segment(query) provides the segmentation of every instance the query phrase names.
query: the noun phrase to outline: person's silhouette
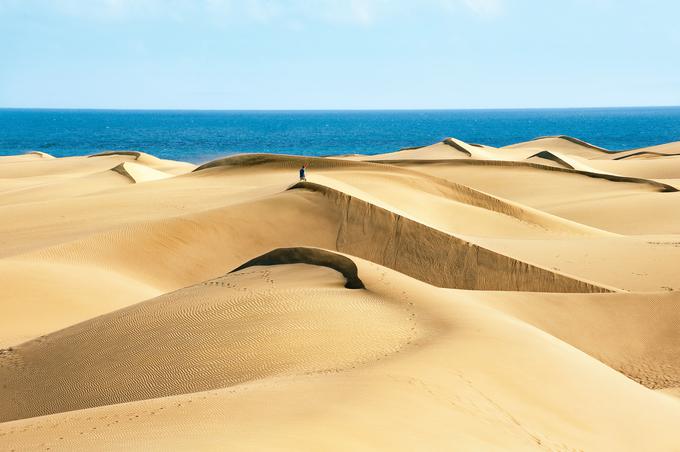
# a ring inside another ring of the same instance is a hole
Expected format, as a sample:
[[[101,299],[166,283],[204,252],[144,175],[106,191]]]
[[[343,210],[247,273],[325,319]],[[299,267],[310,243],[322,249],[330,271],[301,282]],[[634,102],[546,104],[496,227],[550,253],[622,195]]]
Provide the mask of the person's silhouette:
[[[300,168],[299,173],[300,182],[301,181],[306,181],[306,175],[305,173],[306,165],[304,165]]]

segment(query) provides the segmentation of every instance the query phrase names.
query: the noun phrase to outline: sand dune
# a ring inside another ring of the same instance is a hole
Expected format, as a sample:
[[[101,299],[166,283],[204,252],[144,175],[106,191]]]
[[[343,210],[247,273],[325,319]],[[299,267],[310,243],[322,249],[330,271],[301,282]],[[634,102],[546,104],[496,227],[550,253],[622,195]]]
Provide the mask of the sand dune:
[[[238,267],[230,273],[237,272],[255,266],[266,266],[296,264],[306,264],[327,267],[337,271],[342,274],[345,279],[345,288],[354,289],[365,289],[365,286],[359,277],[356,265],[352,260],[342,255],[324,250],[304,247],[294,247],[292,248],[282,248],[276,249],[255,258]]]
[[[344,370],[396,352],[415,338],[409,313],[385,298],[366,292],[359,293],[345,288],[343,276],[327,268],[308,268],[299,265],[243,270],[153,299],[74,326],[14,348],[3,360],[0,376],[3,382],[3,405],[0,409],[0,420],[4,421],[83,408],[226,387],[275,375],[304,374]],[[307,281],[315,281],[311,289],[300,288],[297,282],[300,275]],[[264,293],[259,290],[263,277],[269,287]],[[170,325],[166,335],[158,331]],[[73,364],[63,369],[63,361]],[[282,278],[287,273],[292,273],[294,277]]]
[[[648,387],[667,390],[680,388],[680,350],[670,344],[678,343],[680,336],[677,325],[680,320],[680,293],[669,292],[650,294],[599,294],[590,296],[568,297],[557,294],[536,294],[502,293],[486,293],[478,298],[485,303],[531,324],[601,360],[608,365]]]
[[[680,163],[675,144],[617,153],[562,135],[495,149],[450,138],[436,144],[378,155],[352,155],[330,158],[252,154],[226,157],[199,166],[164,160],[136,151],[113,151],[85,157],[54,158],[37,154],[0,157],[0,283],[6,296],[0,299],[0,450],[596,450],[677,450],[680,394],[680,284],[676,273],[680,255]],[[297,181],[297,168],[308,165],[308,182]]]
[[[141,165],[129,162],[124,162],[111,169],[113,171],[126,177],[134,183],[146,182],[156,180],[165,179],[171,177],[171,175],[155,169]]]
[[[613,159],[617,160],[625,158],[640,156],[645,156],[654,158],[659,157],[676,155],[680,154],[680,141],[658,145],[623,151],[616,153]]]
[[[421,171],[370,163],[347,162],[334,159],[302,158],[286,156],[253,155],[216,161],[198,168],[195,173],[211,169],[213,175],[225,168],[229,173],[219,172],[231,178],[236,170],[259,174],[289,174],[290,169],[305,163],[315,172],[315,181],[321,181],[322,185],[386,209],[404,216],[411,216],[424,224],[435,225],[450,232],[480,235],[499,235],[511,228],[513,237],[527,227],[531,236],[538,234],[609,235],[605,232],[547,215],[543,212],[505,200],[443,178],[434,177]],[[433,213],[431,207],[437,203],[447,203],[442,209],[452,213],[445,218]],[[424,211],[417,211],[420,206],[415,200],[429,195]],[[494,221],[484,221],[490,215]],[[665,188],[663,184],[651,183]]]
[[[671,157],[679,158],[680,146],[679,142],[619,152],[605,149],[572,137],[564,136],[556,137],[545,137],[505,147],[503,149],[514,153],[519,152],[549,152],[553,154],[559,153],[580,162],[581,168],[574,167],[574,169],[631,177],[650,179],[680,179],[680,173],[678,164],[670,165],[666,164]],[[629,161],[624,164],[625,159]]]
[[[132,161],[138,164],[164,172],[177,175],[191,171],[195,166],[185,162],[160,159],[152,155],[146,153],[135,151],[108,151],[87,156],[96,160],[100,160],[103,158],[110,157],[127,161]]]
[[[40,158],[45,158],[50,159],[54,158],[53,156],[47,153],[40,151],[31,151],[25,154],[31,156],[36,156]]]
[[[587,158],[598,157],[605,155],[613,154],[614,152],[601,147],[597,146],[576,138],[564,135],[556,136],[541,137],[525,142],[506,146],[505,149],[522,150],[546,150],[562,152],[568,155],[577,156]]]
[[[673,186],[644,179],[609,177],[574,171],[555,171],[543,167],[524,164],[461,162],[422,162],[416,165],[403,161],[399,166],[416,169],[441,178],[458,182],[481,191],[584,224],[608,231],[624,234],[663,234],[677,232],[679,227],[676,211],[680,199]],[[516,180],[527,181],[520,184]]]
[[[671,153],[667,154],[659,152],[649,151],[638,151],[636,152],[628,152],[623,155],[615,157],[614,160],[619,160],[627,158],[632,158],[630,159],[639,158],[657,158],[662,157],[675,156],[680,155],[680,153]]]
[[[574,169],[573,166],[558,155],[549,151],[540,151],[526,158],[526,161],[551,166],[566,168],[570,169]]]
[[[67,409],[84,402],[106,404],[96,408],[2,423],[4,444],[85,449],[104,442],[114,449],[133,444],[139,449],[162,446],[208,449],[224,447],[346,449],[349,443],[354,448],[434,449],[456,444],[469,449],[639,449],[653,441],[656,448],[671,448],[676,440],[673,425],[680,420],[678,401],[649,390],[547,333],[481,305],[473,293],[438,289],[367,262],[354,259],[367,289],[344,289],[342,276],[331,269],[300,264],[253,268],[249,274],[237,273],[102,317],[23,345],[5,356],[14,362],[2,372],[23,375],[12,382],[24,387],[36,386],[33,399],[39,412]],[[42,373],[62,383],[77,382],[81,393],[40,385],[31,371],[36,360]],[[158,394],[164,391],[183,394],[112,405],[107,402]],[[48,373],[55,367],[64,371],[57,356],[79,363],[64,374]],[[157,334],[170,322],[176,329],[166,336]],[[198,389],[213,384],[227,387],[208,391]],[[20,405],[15,409],[30,411],[32,406]],[[172,434],[181,425],[181,436]],[[84,353],[82,361],[72,354]],[[302,277],[307,287],[298,287]]]
[[[434,160],[465,159],[469,158],[476,159],[505,159],[506,157],[502,153],[494,152],[499,150],[493,147],[477,144],[471,144],[455,138],[449,137],[440,142],[427,146],[407,148],[395,152],[373,155],[362,155],[356,154],[342,157],[350,160],[371,161],[408,160],[414,159],[419,160]]]
[[[4,164],[8,163],[28,161],[35,159],[50,159],[54,157],[44,152],[38,151],[30,151],[20,155],[4,155],[0,156],[0,162]]]
[[[478,246],[471,242],[443,232],[407,218],[397,216],[388,210],[319,185],[304,183],[296,187],[319,191],[341,210],[343,219],[338,234],[336,244],[338,250],[381,263],[408,275],[413,276],[441,287],[456,287],[470,289],[575,292],[604,292],[616,289],[595,283],[578,279],[557,271],[545,269]],[[417,243],[408,239],[415,236],[421,237]],[[433,267],[444,271],[429,272]]]

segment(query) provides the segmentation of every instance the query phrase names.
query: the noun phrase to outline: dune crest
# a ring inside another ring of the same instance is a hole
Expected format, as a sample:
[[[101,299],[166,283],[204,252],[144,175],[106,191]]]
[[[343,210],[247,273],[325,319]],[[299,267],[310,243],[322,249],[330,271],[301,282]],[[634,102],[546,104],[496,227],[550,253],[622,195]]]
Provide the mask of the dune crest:
[[[111,171],[118,173],[127,178],[134,183],[138,183],[164,179],[165,179],[173,176],[148,167],[130,162],[123,162],[111,169]]]
[[[338,232],[337,250],[376,262],[411,276],[441,287],[484,290],[507,290],[561,292],[609,292],[617,289],[597,285],[513,259],[404,217],[399,216],[380,207],[321,185],[303,181],[290,188],[319,191],[339,208],[343,219]],[[427,271],[434,266],[441,266],[449,271],[435,272]],[[417,242],[408,239],[415,236],[420,237]]]
[[[457,150],[470,157],[472,157],[472,153],[466,147],[465,143],[462,142],[453,138],[446,138],[443,142],[443,143],[448,145]]]
[[[556,154],[552,152],[548,151],[541,151],[526,158],[527,161],[535,160],[541,162],[546,160],[555,163],[561,167],[570,169],[574,169],[574,167],[561,158]]]
[[[551,139],[557,139],[567,141],[577,145],[599,151],[608,153],[615,152],[592,144],[574,137],[569,136],[565,135],[560,135],[554,136],[538,137],[531,141],[537,141]]]
[[[106,151],[93,154],[88,156],[88,158],[92,158],[110,156],[129,156],[134,158],[134,160],[145,159],[155,159],[155,157],[145,153],[138,151],[114,150],[110,151]]]
[[[337,271],[343,275],[346,279],[345,288],[352,289],[364,289],[365,287],[358,275],[358,271],[356,266],[352,260],[339,254],[319,249],[298,247],[294,248],[280,248],[269,252],[253,259],[252,259],[229,273],[233,273],[254,266],[264,266],[294,264],[305,264],[322,266],[330,268]]]
[[[55,158],[55,157],[47,153],[40,151],[30,151],[25,154],[29,155],[33,155],[37,156],[41,158],[51,159]]]
[[[614,160],[630,159],[641,158],[657,158],[675,156],[680,156],[680,153],[666,153],[650,151],[637,151],[639,152],[626,153],[623,155],[615,157]]]

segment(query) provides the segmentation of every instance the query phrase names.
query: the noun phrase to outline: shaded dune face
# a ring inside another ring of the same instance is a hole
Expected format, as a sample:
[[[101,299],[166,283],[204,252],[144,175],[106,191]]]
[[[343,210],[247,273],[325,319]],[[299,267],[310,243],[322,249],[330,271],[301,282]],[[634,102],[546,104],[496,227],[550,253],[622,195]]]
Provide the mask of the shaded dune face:
[[[327,267],[336,270],[344,276],[346,281],[345,288],[352,289],[365,289],[364,284],[359,277],[356,265],[352,260],[344,256],[324,250],[308,248],[297,247],[295,248],[280,248],[253,259],[240,266],[230,273],[237,272],[253,266],[264,266],[303,263]]]
[[[292,188],[309,189],[322,192],[343,211],[343,220],[338,233],[337,250],[367,259],[438,286],[468,289],[573,292],[606,292],[610,289],[576,279],[534,266],[488,250],[403,217],[366,202],[311,183],[301,183]]]
[[[415,324],[407,306],[365,290],[345,289],[342,274],[325,267],[296,264],[247,268],[77,325],[16,347],[0,356],[1,399],[0,420],[4,421],[84,408],[225,387],[272,376],[337,372],[363,365],[396,352],[416,338]]]

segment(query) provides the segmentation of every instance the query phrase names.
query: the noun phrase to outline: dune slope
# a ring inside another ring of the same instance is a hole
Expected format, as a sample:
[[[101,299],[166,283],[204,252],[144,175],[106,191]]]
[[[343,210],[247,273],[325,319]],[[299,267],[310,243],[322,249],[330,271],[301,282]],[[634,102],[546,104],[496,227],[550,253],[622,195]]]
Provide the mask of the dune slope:
[[[11,379],[13,391],[33,389],[31,404],[3,406],[4,418],[96,405],[89,409],[1,423],[4,444],[82,449],[104,443],[113,448],[169,447],[212,449],[231,447],[332,450],[389,448],[400,450],[443,448],[451,444],[470,449],[614,449],[671,448],[677,439],[673,425],[680,420],[680,405],[673,398],[650,391],[600,362],[539,329],[483,305],[472,292],[438,289],[368,262],[353,258],[367,289],[345,289],[342,275],[328,268],[300,264],[253,267],[73,327],[22,346],[4,358],[3,376],[22,374],[22,378]],[[41,386],[37,374],[55,379],[60,385]],[[74,367],[66,370],[57,356],[64,354]],[[119,405],[109,403],[152,396],[157,397]],[[77,385],[71,392],[59,386],[71,382]],[[159,397],[163,391],[182,395]],[[204,385],[225,387],[207,391]],[[182,424],[181,435],[171,433]]]

